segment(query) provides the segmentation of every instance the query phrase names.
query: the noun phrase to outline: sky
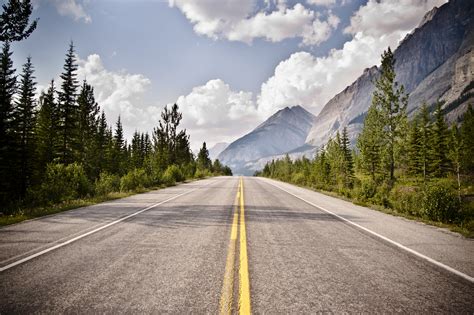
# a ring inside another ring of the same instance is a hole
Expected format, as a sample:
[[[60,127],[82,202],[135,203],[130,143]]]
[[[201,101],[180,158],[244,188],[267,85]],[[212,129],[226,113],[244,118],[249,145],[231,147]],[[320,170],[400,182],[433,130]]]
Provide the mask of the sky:
[[[68,45],[73,40],[79,65],[78,76],[81,81],[85,79],[94,86],[96,99],[107,115],[110,124],[114,124],[120,114],[127,138],[136,130],[151,132],[157,124],[164,106],[177,102],[183,114],[182,127],[187,129],[194,151],[205,141],[211,146],[218,142],[230,142],[250,131],[275,112],[287,106],[301,105],[316,115],[331,98],[353,82],[366,68],[379,64],[381,54],[389,45],[393,50],[407,34],[417,27],[427,11],[446,2],[445,0],[256,0],[32,0],[34,4],[33,18],[39,18],[38,27],[28,39],[12,45],[14,65],[18,69],[31,55],[40,92],[53,78],[58,85]]]

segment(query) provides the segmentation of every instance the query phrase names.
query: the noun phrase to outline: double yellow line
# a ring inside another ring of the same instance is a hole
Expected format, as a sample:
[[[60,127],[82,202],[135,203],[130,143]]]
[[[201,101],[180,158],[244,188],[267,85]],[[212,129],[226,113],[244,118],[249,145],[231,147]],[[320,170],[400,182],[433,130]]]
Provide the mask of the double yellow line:
[[[238,232],[240,237],[239,248],[239,287],[238,310],[239,314],[251,314],[250,290],[248,266],[247,247],[245,217],[244,194],[243,179],[240,178],[238,190],[236,197],[235,206],[232,223],[230,240],[228,250],[224,279],[220,303],[220,314],[229,314],[232,312],[235,267],[235,260],[237,236]]]

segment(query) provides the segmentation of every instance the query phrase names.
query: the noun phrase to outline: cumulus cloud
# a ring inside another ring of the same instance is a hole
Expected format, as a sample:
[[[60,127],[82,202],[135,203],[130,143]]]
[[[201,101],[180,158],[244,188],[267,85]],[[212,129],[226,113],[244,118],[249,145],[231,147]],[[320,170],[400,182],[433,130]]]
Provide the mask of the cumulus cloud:
[[[361,7],[351,18],[351,23],[344,31],[345,33],[354,34],[361,32],[368,36],[379,36],[394,32],[406,32],[417,26],[424,14],[435,6],[439,6],[448,1],[445,0],[414,0],[384,1],[380,2],[373,0],[369,0],[367,4]]]
[[[177,100],[177,103],[184,114],[183,117],[183,126],[189,130],[192,142],[195,146],[203,141],[207,141],[212,144],[221,141],[229,141],[234,140],[236,135],[241,135],[260,122],[254,100],[251,92],[237,91],[232,90],[229,85],[219,79],[214,79],[201,86],[194,87],[189,94],[180,96]]]
[[[115,72],[105,69],[100,56],[96,54],[91,54],[84,60],[78,58],[78,77],[81,81],[85,79],[94,87],[95,96],[97,101],[105,111],[109,119],[109,122],[113,122],[120,114],[125,126],[130,126],[131,131],[146,120],[148,116],[146,110],[137,105],[141,103],[141,97],[150,85],[151,81],[146,77],[140,74],[131,74],[125,71]]]
[[[196,33],[215,39],[223,38],[233,41],[240,41],[250,44],[256,38],[262,38],[269,41],[278,42],[288,38],[302,38],[302,45],[317,45],[328,39],[331,33],[339,25],[339,18],[329,12],[326,20],[322,20],[320,16],[314,11],[309,9],[298,3],[291,7],[287,7],[286,1],[266,1],[268,8],[275,6],[276,10],[269,12],[262,10],[258,11],[256,0],[246,0],[238,1],[226,0],[215,2],[207,0],[170,0],[169,4],[180,9],[193,24]]]
[[[404,0],[402,5],[389,0],[376,1],[370,0],[367,4],[360,7],[351,18],[351,23],[345,30],[346,34],[350,34],[354,37],[344,44],[342,48],[337,50],[332,49],[326,57],[316,57],[306,52],[298,52],[291,55],[288,59],[283,61],[275,68],[274,75],[262,84],[261,92],[258,98],[258,109],[260,113],[268,115],[283,107],[298,104],[309,107],[314,113],[318,114],[326,102],[354,81],[367,68],[379,63],[381,53],[389,46],[395,49],[406,34],[416,27],[426,12],[436,5],[442,4],[446,0]],[[392,14],[396,7],[400,13]]]
[[[336,0],[307,0],[308,4],[323,6],[330,6],[335,4],[336,2]]]
[[[92,22],[91,16],[85,12],[83,3],[78,0],[49,0],[56,8],[59,14],[63,16],[68,16],[72,17],[75,21],[82,20],[86,23]]]

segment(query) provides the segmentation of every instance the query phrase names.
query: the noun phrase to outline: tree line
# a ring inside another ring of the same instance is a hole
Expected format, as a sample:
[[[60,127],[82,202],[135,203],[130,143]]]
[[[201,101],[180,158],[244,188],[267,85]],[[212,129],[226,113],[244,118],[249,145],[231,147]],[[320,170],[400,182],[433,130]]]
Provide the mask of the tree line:
[[[359,202],[379,205],[412,215],[438,221],[451,222],[470,225],[470,229],[474,228],[473,219],[472,184],[474,180],[474,110],[470,105],[461,120],[448,127],[441,102],[437,102],[434,112],[430,112],[427,104],[423,104],[412,119],[408,119],[407,111],[408,95],[396,81],[393,52],[389,49],[383,53],[380,75],[375,81],[375,89],[370,106],[364,120],[362,130],[357,139],[355,146],[351,147],[347,126],[317,151],[313,160],[304,157],[293,161],[287,156],[281,160],[274,160],[266,164],[262,171],[255,174],[337,193],[353,199]]]
[[[182,116],[177,104],[164,107],[161,118],[151,134],[135,131],[130,143],[125,139],[120,115],[113,127],[109,125],[105,114],[95,99],[93,86],[86,81],[79,82],[77,75],[78,67],[74,45],[71,41],[67,51],[59,86],[52,80],[47,88],[36,98],[35,68],[29,56],[18,75],[13,66],[11,43],[27,38],[37,26],[37,21],[29,22],[32,7],[29,1],[10,0],[3,7],[3,12],[0,18],[0,39],[3,43],[0,59],[0,200],[7,213],[22,204],[44,204],[117,191],[131,190],[151,186],[168,185],[190,178],[200,178],[213,175],[232,175],[230,168],[221,164],[218,160],[211,162],[205,142],[195,158],[190,148],[189,136],[186,130],[179,128]]]

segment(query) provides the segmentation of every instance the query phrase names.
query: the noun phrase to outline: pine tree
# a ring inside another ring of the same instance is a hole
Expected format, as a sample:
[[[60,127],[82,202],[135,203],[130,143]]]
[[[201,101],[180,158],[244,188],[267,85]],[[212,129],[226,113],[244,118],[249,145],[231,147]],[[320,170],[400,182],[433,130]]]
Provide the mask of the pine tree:
[[[127,150],[126,143],[124,137],[123,129],[120,116],[119,115],[116,125],[115,132],[113,138],[113,150],[112,163],[111,168],[112,166],[112,173],[117,174],[124,174],[126,171],[126,164]]]
[[[99,122],[98,117],[100,109],[98,104],[95,100],[93,87],[84,80],[81,90],[77,99],[79,115],[78,124],[78,161],[83,164],[86,171],[90,178],[95,178],[99,176],[100,162],[100,158],[97,154],[97,150],[99,149],[97,139],[98,128]]]
[[[452,166],[453,170],[456,175],[458,187],[458,194],[459,202],[461,202],[461,171],[462,155],[464,150],[463,139],[459,130],[456,125],[453,125],[451,129],[449,140],[449,147],[448,156]]]
[[[474,174],[474,114],[474,110],[471,104],[467,110],[463,117],[463,121],[461,127],[461,134],[462,140],[464,147],[462,154],[461,162],[463,171],[469,174]]]
[[[58,123],[59,117],[58,106],[55,99],[56,91],[53,79],[46,93],[44,91],[39,99],[40,106],[37,119],[36,134],[36,154],[37,158],[36,177],[38,181],[42,176],[47,164],[53,161],[57,157],[59,144],[58,141]]]
[[[448,172],[449,168],[449,161],[447,156],[448,152],[448,128],[444,118],[442,107],[441,109],[442,103],[438,102],[437,107],[435,111],[435,117],[431,132],[431,136],[430,153],[431,159],[430,168],[433,176],[438,177],[442,177]]]
[[[429,112],[425,102],[422,106],[420,116],[420,151],[419,153],[420,165],[422,169],[423,181],[425,182],[428,176],[430,175],[429,166],[431,163],[430,147],[431,129],[431,122]]]
[[[344,127],[343,130],[341,141],[341,146],[343,154],[344,160],[344,183],[346,187],[351,187],[352,185],[353,180],[354,176],[354,164],[351,150],[350,149],[350,141],[348,136],[347,127]]]
[[[206,146],[206,142],[203,142],[203,144],[197,156],[197,165],[198,169],[203,170],[211,170],[212,166],[212,162],[209,157],[209,152]]]
[[[142,135],[137,131],[135,131],[132,138],[131,147],[131,153],[130,166],[132,169],[135,168],[141,168],[143,167],[144,155],[144,142],[141,140],[144,140],[143,133]]]
[[[19,182],[19,192],[22,197],[26,193],[27,186],[31,185],[31,181],[33,173],[34,161],[36,115],[35,91],[34,70],[29,56],[23,67],[23,71],[20,76],[19,97],[16,102],[15,117],[15,132],[17,136],[17,142],[19,170],[18,178]]]
[[[11,57],[12,53],[8,42],[4,42],[0,58],[0,179],[0,202],[3,204],[12,199],[10,195],[16,188],[16,178],[15,173],[16,157],[16,151],[14,129],[14,117],[13,96],[16,90],[16,78]]]
[[[408,160],[407,164],[409,174],[416,175],[423,174],[423,167],[421,155],[422,149],[422,141],[420,129],[420,117],[417,115],[409,125],[407,144],[407,148]]]
[[[380,166],[382,157],[383,139],[383,126],[379,111],[376,109],[375,105],[372,104],[369,108],[367,115],[364,121],[363,129],[359,136],[357,145],[361,154],[361,167],[369,173],[375,182],[376,174],[380,173]]]
[[[60,149],[61,161],[66,164],[74,162],[77,154],[78,138],[78,129],[79,109],[76,101],[77,95],[78,84],[76,70],[77,72],[77,67],[74,46],[72,42],[71,43],[65,59],[64,71],[61,75],[62,82],[61,89],[59,96],[60,123],[61,145]]]
[[[102,111],[98,123],[96,138],[97,147],[98,165],[99,173],[106,170],[109,164],[108,157],[109,155],[107,151],[108,143],[108,127],[105,113],[106,112]]]
[[[395,60],[390,48],[382,54],[381,74],[375,83],[375,90],[373,96],[372,102],[376,110],[380,112],[380,117],[383,124],[383,160],[387,165],[390,180],[394,180],[395,163],[397,153],[401,151],[403,142],[403,132],[406,127],[406,123],[407,119],[406,110],[408,99],[408,95],[405,93],[403,85],[399,86],[395,79],[396,75],[394,69]]]
[[[29,25],[29,19],[33,9],[33,7],[30,0],[9,0],[7,4],[2,4],[3,11],[0,17],[0,41],[5,42],[19,41],[28,37],[35,29],[37,25],[37,20],[35,20]]]

